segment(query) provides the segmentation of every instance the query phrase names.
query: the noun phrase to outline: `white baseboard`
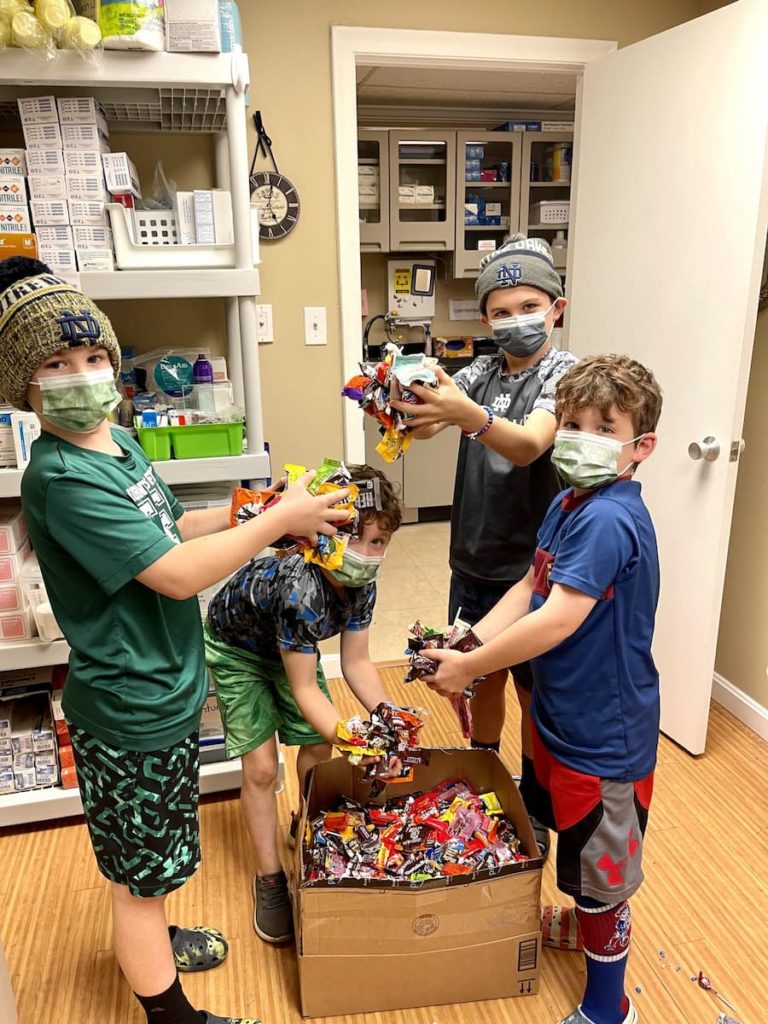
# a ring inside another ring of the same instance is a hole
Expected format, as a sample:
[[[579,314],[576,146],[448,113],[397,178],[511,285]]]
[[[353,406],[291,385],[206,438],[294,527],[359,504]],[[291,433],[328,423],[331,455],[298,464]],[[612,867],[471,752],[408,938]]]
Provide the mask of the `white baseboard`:
[[[322,654],[321,659],[321,666],[325,675],[326,679],[341,678],[341,665],[340,654]]]
[[[729,680],[714,672],[712,697],[735,717],[763,739],[768,740],[768,709],[757,702],[753,698],[736,687]]]

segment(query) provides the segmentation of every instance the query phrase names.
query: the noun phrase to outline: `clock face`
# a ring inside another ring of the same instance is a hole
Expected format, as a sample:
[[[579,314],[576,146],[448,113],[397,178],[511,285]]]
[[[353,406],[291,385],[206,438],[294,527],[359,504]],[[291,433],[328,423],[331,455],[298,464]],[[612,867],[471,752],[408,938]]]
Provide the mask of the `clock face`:
[[[300,211],[300,203],[297,191],[292,183],[277,171],[254,172],[250,177],[251,195],[251,203],[259,209],[259,237],[264,240],[274,240],[285,236],[297,223]]]

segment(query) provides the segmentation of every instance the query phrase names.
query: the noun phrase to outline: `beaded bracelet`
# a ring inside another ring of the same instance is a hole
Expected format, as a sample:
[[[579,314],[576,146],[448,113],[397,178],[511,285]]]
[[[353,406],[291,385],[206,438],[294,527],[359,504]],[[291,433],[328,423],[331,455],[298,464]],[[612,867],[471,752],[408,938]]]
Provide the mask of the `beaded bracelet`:
[[[479,430],[472,432],[462,431],[464,436],[471,440],[476,440],[485,434],[491,426],[494,420],[494,413],[491,407],[487,406],[483,406],[483,408],[487,414],[488,418],[486,422]]]

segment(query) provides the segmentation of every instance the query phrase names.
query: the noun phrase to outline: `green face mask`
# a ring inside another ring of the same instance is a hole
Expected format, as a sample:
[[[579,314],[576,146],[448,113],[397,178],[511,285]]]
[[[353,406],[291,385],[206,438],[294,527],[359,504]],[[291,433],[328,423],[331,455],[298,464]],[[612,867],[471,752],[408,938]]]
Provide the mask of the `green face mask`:
[[[376,579],[384,556],[364,556],[348,547],[344,550],[342,565],[338,570],[328,570],[328,574],[337,582],[348,587],[362,587],[371,583]]]
[[[113,370],[108,368],[91,372],[75,373],[44,378],[37,382],[40,388],[42,403],[42,416],[56,426],[68,431],[87,433],[97,428],[120,402],[121,397],[116,389]]]
[[[623,448],[641,439],[644,435],[640,435],[624,443],[609,437],[578,431],[558,430],[551,459],[557,470],[567,484],[582,489],[595,489],[611,483],[628,470],[632,464],[631,459],[623,469],[619,469],[618,462]]]

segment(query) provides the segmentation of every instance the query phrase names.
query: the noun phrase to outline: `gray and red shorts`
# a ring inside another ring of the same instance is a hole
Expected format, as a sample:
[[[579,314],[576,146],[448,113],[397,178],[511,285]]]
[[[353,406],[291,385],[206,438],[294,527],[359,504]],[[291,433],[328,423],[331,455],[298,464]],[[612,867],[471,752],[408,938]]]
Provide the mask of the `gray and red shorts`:
[[[572,897],[585,896],[605,903],[615,903],[628,898],[635,893],[643,881],[642,862],[643,842],[653,787],[653,773],[638,781],[620,781],[578,772],[562,763],[545,747],[534,725],[533,728],[535,780],[526,785],[522,794],[528,813],[558,833],[556,870],[558,888]]]

